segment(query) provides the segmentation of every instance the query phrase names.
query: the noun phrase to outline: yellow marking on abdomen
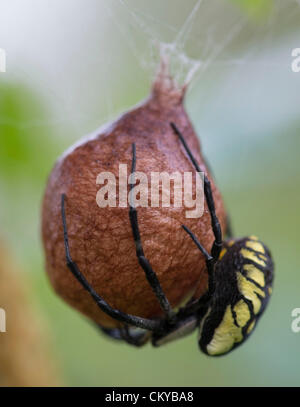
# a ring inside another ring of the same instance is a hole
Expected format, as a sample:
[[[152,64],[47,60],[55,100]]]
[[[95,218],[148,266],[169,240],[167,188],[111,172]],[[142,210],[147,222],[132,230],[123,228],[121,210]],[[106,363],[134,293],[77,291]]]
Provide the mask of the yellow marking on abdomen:
[[[220,260],[223,258],[227,251],[227,249],[225,248],[223,248],[220,254],[219,259]]]
[[[236,320],[238,324],[240,327],[244,327],[247,323],[249,320],[251,316],[248,305],[242,300],[241,300],[237,302],[233,309],[236,315]]]
[[[255,322],[257,321],[253,320],[251,324],[249,326],[247,330],[247,334],[250,334],[252,331],[255,325]]]
[[[234,324],[234,319],[232,314],[230,305],[228,305],[225,312],[223,319],[219,326],[215,329],[213,337],[209,344],[207,346],[207,353],[210,355],[219,355],[227,352],[232,349],[235,343],[239,342],[243,340],[242,330]]]
[[[241,255],[245,258],[251,260],[256,263],[264,267],[266,267],[266,263],[258,257],[255,253],[250,251],[251,250],[245,249],[244,248],[240,250]]]
[[[256,241],[252,241],[248,240],[246,243],[246,247],[247,247],[253,250],[263,254],[265,253],[265,250],[263,246],[260,242]]]
[[[246,298],[252,302],[253,306],[253,310],[256,315],[259,311],[261,307],[261,302],[256,293],[263,297],[265,297],[265,293],[258,287],[254,284],[249,281],[239,272],[238,271],[237,276],[239,290],[244,296]]]
[[[262,254],[259,254],[259,258],[265,261],[267,261],[267,257]]]
[[[251,278],[253,280],[263,288],[264,286],[265,288],[265,280],[264,273],[257,268],[252,264],[247,264],[243,266],[243,268],[246,272],[247,273],[247,277]]]

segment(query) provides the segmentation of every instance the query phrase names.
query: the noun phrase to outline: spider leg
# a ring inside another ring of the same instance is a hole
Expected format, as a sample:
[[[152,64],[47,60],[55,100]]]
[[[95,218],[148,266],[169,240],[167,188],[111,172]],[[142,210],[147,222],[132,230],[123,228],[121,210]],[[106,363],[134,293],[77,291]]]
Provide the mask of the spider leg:
[[[193,241],[205,257],[208,275],[208,281],[209,293],[212,293],[214,290],[214,270],[215,260],[213,256],[209,254],[189,228],[184,225],[182,225],[183,229],[187,232]]]
[[[149,331],[143,332],[130,332],[128,325],[124,325],[126,326],[121,330],[121,335],[122,337],[127,343],[136,347],[141,347],[145,345],[148,341],[150,337],[150,335]]]
[[[232,239],[233,237],[233,232],[231,218],[227,211],[226,216],[226,234],[227,238]],[[213,171],[208,161],[204,156],[203,158],[205,165],[208,169],[211,176],[213,176]]]
[[[214,201],[210,182],[204,172],[204,192],[206,200],[210,214],[211,220],[211,224],[215,238],[211,251],[211,254],[215,261],[217,261],[220,255],[222,248],[222,233],[220,224],[218,218],[216,214]],[[189,157],[197,172],[199,173],[201,172],[200,168],[188,146],[182,134],[174,123],[170,123],[171,126],[176,135],[178,136]]]
[[[99,328],[102,332],[104,334],[115,340],[120,341],[124,341],[131,345],[138,347],[140,347],[146,344],[150,338],[149,331],[143,332],[135,332],[131,333],[127,325],[125,325],[125,328],[115,328],[111,329],[109,328],[105,328],[99,325],[98,326]]]
[[[124,313],[111,307],[93,288],[89,283],[84,276],[80,271],[78,266],[72,259],[70,253],[68,237],[67,226],[65,211],[65,195],[63,194],[61,198],[61,212],[63,225],[65,250],[66,260],[67,266],[74,276],[86,291],[89,293],[100,309],[111,317],[123,323],[135,326],[144,329],[150,330],[152,331],[160,328],[160,323],[159,321],[147,319],[132,315]]]
[[[104,335],[108,336],[113,339],[118,341],[122,341],[123,339],[121,332],[121,329],[117,328],[107,328],[100,326],[102,325],[97,325],[97,326]]]
[[[140,265],[143,269],[145,273],[147,279],[150,285],[158,300],[161,307],[165,313],[169,321],[173,320],[175,315],[169,302],[161,286],[158,278],[155,272],[152,268],[144,253],[142,244],[140,234],[138,223],[138,217],[136,208],[132,199],[132,197],[130,194],[129,206],[130,204],[129,214],[136,250],[136,254]],[[136,169],[136,148],[135,144],[132,144],[132,156],[133,154],[132,163],[131,175],[130,192],[131,192],[135,184],[132,174],[134,174]]]

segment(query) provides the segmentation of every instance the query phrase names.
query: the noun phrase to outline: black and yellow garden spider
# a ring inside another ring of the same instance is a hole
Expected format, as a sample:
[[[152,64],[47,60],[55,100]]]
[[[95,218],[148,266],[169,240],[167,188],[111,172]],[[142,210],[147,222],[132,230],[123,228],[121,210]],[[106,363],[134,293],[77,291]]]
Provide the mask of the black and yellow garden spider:
[[[210,182],[204,173],[204,192],[211,219],[211,224],[215,239],[209,254],[195,236],[186,226],[182,226],[206,259],[206,264],[208,276],[208,290],[199,300],[192,300],[175,314],[164,292],[156,275],[144,253],[138,223],[138,215],[134,204],[130,202],[129,216],[136,248],[136,254],[140,265],[144,271],[145,275],[157,298],[165,316],[159,319],[147,319],[124,313],[111,307],[92,287],[80,271],[76,263],[72,260],[69,247],[65,209],[66,195],[62,195],[61,205],[67,266],[86,291],[87,290],[102,311],[123,324],[122,328],[109,329],[100,327],[103,333],[117,340],[123,340],[134,346],[141,346],[151,340],[153,346],[159,346],[188,334],[199,327],[199,345],[201,350],[208,355],[214,356],[228,353],[246,340],[255,327],[267,304],[272,291],[273,271],[273,264],[270,252],[265,245],[254,236],[238,239],[230,239],[223,242],[220,224],[215,212],[215,206]],[[182,134],[174,123],[170,123],[175,135],[177,135],[197,172],[201,171]],[[135,173],[136,163],[136,145],[132,144],[132,166],[131,173]],[[134,187],[134,183],[130,183],[130,191]]]

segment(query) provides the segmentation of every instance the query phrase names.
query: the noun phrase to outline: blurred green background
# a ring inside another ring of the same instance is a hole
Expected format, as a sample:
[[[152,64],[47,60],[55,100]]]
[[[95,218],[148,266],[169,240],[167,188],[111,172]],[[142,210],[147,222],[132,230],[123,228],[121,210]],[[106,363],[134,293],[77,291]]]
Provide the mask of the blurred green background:
[[[0,47],[7,52],[7,73],[0,73],[0,214],[1,234],[17,262],[27,275],[33,288],[32,302],[49,324],[55,354],[60,364],[63,384],[74,386],[280,386],[298,386],[300,382],[300,335],[291,331],[292,310],[300,306],[299,210],[300,206],[300,120],[299,115],[300,75],[291,71],[291,50],[300,46],[300,4],[295,1],[212,0],[208,1],[147,0],[84,0],[35,0],[0,0]],[[90,322],[62,302],[52,291],[44,271],[44,262],[40,236],[40,207],[47,177],[57,157],[73,142],[137,103],[148,95],[158,60],[157,46],[160,42],[171,58],[173,73],[180,82],[197,67],[186,98],[186,106],[228,207],[237,237],[256,233],[271,248],[276,266],[276,276],[274,294],[267,310],[255,333],[247,343],[231,354],[222,358],[209,358],[199,352],[195,335],[155,350],[149,346],[137,350],[125,345],[113,343],[101,336]]]

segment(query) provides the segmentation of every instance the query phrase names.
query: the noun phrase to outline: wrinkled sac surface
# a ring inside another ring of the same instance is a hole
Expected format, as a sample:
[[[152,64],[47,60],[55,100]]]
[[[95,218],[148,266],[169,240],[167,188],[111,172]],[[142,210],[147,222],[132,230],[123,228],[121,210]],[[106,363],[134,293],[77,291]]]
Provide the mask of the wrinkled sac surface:
[[[129,176],[132,159],[132,143],[135,142],[137,158],[136,170],[145,172],[150,180],[150,172],[194,172],[194,169],[179,140],[170,127],[170,122],[174,122],[181,131],[199,164],[201,169],[209,174],[200,151],[199,142],[183,106],[183,92],[165,83],[157,81],[154,86],[150,97],[142,104],[125,114],[119,119],[67,151],[57,162],[49,178],[43,202],[42,231],[46,260],[46,267],[53,287],[63,299],[97,323],[107,327],[119,326],[118,322],[113,320],[101,311],[95,304],[66,267],[61,216],[61,194],[66,193],[66,212],[70,243],[71,255],[94,288],[109,304],[121,311],[149,318],[163,316],[160,307],[136,258],[135,247],[128,215],[128,208],[112,207],[101,208],[97,205],[96,196],[101,186],[96,184],[96,180],[99,173],[106,171],[114,173],[118,182],[119,164],[127,164]],[[145,254],[153,267],[169,300],[175,308],[192,295],[199,298],[207,289],[207,279],[205,263],[202,255],[181,227],[184,223],[195,233],[208,251],[214,239],[210,223],[210,217],[205,203],[205,210],[202,217],[194,219],[186,219],[186,207],[152,208],[137,208],[141,236]],[[225,212],[220,194],[212,180],[213,191],[216,207],[223,231],[225,231]]]

